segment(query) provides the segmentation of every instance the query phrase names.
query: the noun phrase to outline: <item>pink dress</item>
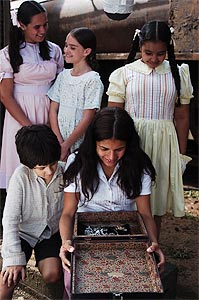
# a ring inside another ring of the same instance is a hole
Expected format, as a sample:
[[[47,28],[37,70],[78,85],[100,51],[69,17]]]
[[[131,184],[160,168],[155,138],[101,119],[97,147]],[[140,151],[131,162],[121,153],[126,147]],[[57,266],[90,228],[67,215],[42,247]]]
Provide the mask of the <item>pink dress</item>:
[[[48,124],[48,118],[50,101],[46,94],[57,75],[63,69],[64,63],[63,57],[60,47],[51,42],[48,42],[50,47],[50,60],[43,61],[39,54],[39,44],[26,43],[25,47],[19,51],[23,58],[23,64],[21,65],[18,73],[13,73],[9,58],[8,49],[8,45],[0,51],[0,81],[6,78],[14,78],[14,98],[19,104],[26,115],[33,124]],[[6,109],[3,132],[1,156],[0,173],[0,188],[7,188],[10,177],[15,169],[20,164],[15,144],[15,136],[17,132],[21,127],[21,126],[10,114]]]

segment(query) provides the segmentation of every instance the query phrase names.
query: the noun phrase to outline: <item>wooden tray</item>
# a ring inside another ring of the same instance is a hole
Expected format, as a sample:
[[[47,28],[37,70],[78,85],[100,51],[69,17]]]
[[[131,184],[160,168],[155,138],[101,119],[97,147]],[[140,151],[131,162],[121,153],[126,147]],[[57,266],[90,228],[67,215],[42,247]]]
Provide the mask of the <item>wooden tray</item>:
[[[148,246],[147,242],[133,241],[115,241],[95,242],[97,241],[88,242],[76,240],[74,245],[75,247],[75,252],[72,257],[71,272],[71,297],[74,299],[114,299],[114,297],[117,299],[131,299],[135,298],[142,299],[161,299],[161,295],[163,295],[163,289],[162,285],[153,254],[148,254],[146,250]]]
[[[148,240],[148,235],[143,221],[141,217],[138,212],[134,211],[130,212],[118,211],[120,212],[82,212],[76,213],[75,219],[74,230],[74,238],[83,239],[97,239],[97,240],[106,238],[110,240],[127,238],[130,239],[137,239]],[[117,228],[125,225],[127,225],[129,229],[127,235],[124,231],[121,235],[121,231],[117,231],[118,234],[109,234],[105,235],[101,234],[97,235],[89,233],[84,231],[85,227],[97,228]]]

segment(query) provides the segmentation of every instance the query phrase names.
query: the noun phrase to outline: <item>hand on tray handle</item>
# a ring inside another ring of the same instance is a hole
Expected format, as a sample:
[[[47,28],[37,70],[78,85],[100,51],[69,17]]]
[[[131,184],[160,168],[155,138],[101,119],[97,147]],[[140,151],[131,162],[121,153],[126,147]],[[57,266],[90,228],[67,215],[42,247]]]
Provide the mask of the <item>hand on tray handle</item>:
[[[152,244],[147,248],[147,252],[150,253],[155,252],[158,256],[158,263],[157,265],[159,269],[159,270],[161,274],[164,270],[165,259],[164,255],[162,251],[159,247],[158,243],[154,242],[152,242]]]
[[[63,245],[62,245],[60,249],[60,253],[59,255],[62,261],[62,265],[65,270],[69,272],[70,272],[70,268],[71,264],[69,259],[67,258],[69,253],[70,253],[74,251],[74,247],[72,245],[72,241],[70,240],[66,240]]]

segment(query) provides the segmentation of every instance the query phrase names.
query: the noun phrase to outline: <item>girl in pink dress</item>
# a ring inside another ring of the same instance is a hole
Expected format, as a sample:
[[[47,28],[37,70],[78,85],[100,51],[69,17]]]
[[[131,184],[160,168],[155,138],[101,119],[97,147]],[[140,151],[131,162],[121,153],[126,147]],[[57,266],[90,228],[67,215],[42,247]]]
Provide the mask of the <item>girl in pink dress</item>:
[[[151,208],[156,221],[158,232],[160,232],[161,221],[161,217],[168,212],[172,212],[176,217],[180,217],[184,216],[184,199],[182,175],[182,171],[185,165],[190,159],[185,154],[189,128],[189,102],[192,97],[193,89],[190,79],[189,68],[187,64],[177,65],[174,53],[174,46],[170,29],[166,23],[159,21],[150,21],[143,26],[141,30],[136,30],[131,50],[128,57],[126,65],[114,71],[110,76],[110,84],[107,93],[109,96],[108,102],[110,106],[118,106],[126,109],[134,121],[138,133],[141,139],[141,146],[151,159],[157,173],[156,185],[152,186],[151,203]],[[141,53],[141,59],[133,61],[139,48]],[[167,54],[168,60],[165,59]]]
[[[64,63],[61,49],[55,44],[46,40],[46,34],[48,27],[48,23],[46,10],[37,1],[25,1],[20,6],[17,13],[12,11],[12,22],[10,34],[10,44],[0,51],[0,76],[1,100],[6,109],[3,132],[0,171],[0,188],[7,188],[10,177],[15,169],[19,164],[19,159],[16,151],[15,142],[15,134],[21,127],[33,124],[47,124],[48,120],[50,101],[46,95],[52,83],[55,79],[57,74],[63,69]]]

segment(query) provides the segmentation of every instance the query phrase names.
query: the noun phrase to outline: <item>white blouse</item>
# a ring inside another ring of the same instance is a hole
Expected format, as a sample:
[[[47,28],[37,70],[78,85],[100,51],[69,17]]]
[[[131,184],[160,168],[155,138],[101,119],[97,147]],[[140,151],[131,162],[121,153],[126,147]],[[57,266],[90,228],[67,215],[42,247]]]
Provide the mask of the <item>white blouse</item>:
[[[79,191],[80,197],[78,208],[78,212],[89,212],[112,211],[131,211],[136,210],[136,203],[135,199],[128,199],[125,193],[121,189],[117,183],[118,177],[116,173],[119,167],[118,163],[111,177],[107,180],[100,163],[99,162],[97,168],[99,176],[99,185],[97,190],[93,196],[91,200],[84,203],[85,198],[82,192],[80,176],[78,173],[77,180],[77,186],[75,183],[71,183],[69,186],[65,187],[64,192],[74,193]],[[150,175],[144,174],[142,180],[142,189],[140,195],[149,195],[151,192],[151,180]],[[69,156],[67,161],[66,168],[68,167],[75,158],[75,154],[74,153]]]

